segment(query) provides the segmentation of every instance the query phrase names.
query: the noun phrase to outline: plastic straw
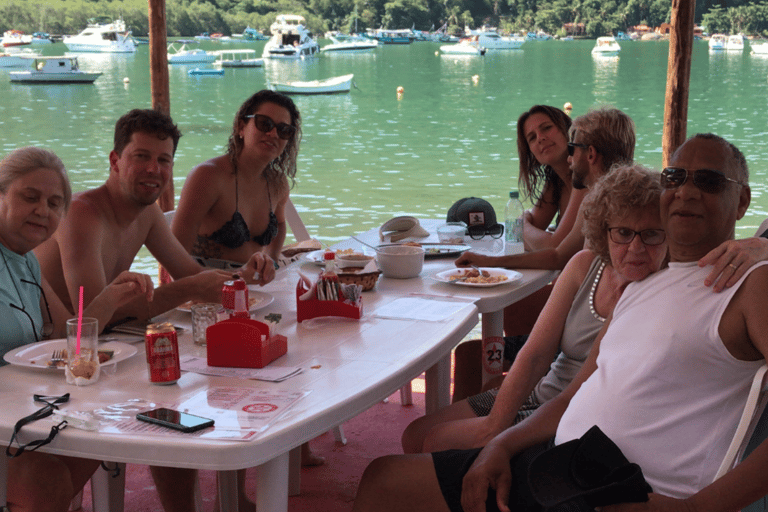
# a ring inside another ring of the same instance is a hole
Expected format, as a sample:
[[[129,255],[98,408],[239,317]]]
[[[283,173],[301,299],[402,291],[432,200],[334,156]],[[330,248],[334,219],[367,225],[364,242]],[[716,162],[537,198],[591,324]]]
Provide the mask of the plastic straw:
[[[77,335],[76,350],[76,354],[79,354],[80,350],[81,334],[82,327],[83,307],[83,288],[81,285],[79,288],[79,309],[78,314]]]

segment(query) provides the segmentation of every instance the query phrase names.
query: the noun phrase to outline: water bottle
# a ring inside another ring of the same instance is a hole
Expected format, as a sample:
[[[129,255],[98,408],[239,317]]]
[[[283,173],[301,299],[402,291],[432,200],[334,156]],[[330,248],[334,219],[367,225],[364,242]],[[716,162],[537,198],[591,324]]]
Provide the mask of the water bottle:
[[[511,252],[522,252],[523,234],[523,207],[519,199],[519,191],[510,191],[509,198],[505,208],[505,239],[507,248],[515,249]],[[506,252],[511,253],[508,249]]]

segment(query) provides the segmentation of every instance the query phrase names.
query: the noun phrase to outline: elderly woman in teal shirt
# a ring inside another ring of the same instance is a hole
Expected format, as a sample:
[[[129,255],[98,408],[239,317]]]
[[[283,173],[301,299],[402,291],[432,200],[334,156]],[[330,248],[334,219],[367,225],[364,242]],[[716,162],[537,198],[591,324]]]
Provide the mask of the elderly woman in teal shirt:
[[[66,319],[73,317],[42,277],[38,261],[31,251],[54,233],[70,202],[71,190],[64,165],[58,157],[49,151],[33,147],[25,147],[13,151],[0,161],[0,320],[0,355],[20,346],[53,336],[64,337]],[[9,460],[7,500],[11,511],[66,512],[70,502],[98,466],[98,461],[51,455],[39,452],[27,452]],[[123,272],[84,311],[84,315],[97,318],[103,327],[117,308],[141,293],[151,299],[153,291],[151,279],[146,275]]]

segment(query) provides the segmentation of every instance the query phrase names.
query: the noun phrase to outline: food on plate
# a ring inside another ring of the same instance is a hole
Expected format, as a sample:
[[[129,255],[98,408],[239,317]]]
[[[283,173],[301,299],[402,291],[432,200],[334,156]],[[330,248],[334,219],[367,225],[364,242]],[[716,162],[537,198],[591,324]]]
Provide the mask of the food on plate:
[[[98,352],[99,363],[102,364],[106,363],[114,357],[115,351],[111,349],[99,349]],[[41,362],[41,364],[50,365],[62,368],[66,366],[68,358],[68,354],[67,349],[63,349],[61,357],[62,360],[57,362],[52,365],[50,359],[46,362]],[[36,361],[32,360],[31,363],[36,365]]]
[[[407,246],[418,247],[422,247],[422,244],[417,242],[407,242],[400,245]]]
[[[343,256],[348,257],[353,255],[358,254],[362,256],[363,254],[351,248],[347,248],[349,249],[338,249],[335,251],[336,257],[340,257]]]
[[[282,253],[284,256],[289,258],[296,255],[300,253],[309,252],[322,249],[322,245],[319,241],[314,239],[302,241],[289,245],[283,247]]]
[[[114,355],[114,350],[110,350],[100,349],[98,352],[99,364],[103,364],[112,359]]]
[[[190,300],[178,306],[178,309],[185,310],[191,310],[191,306],[195,304],[202,302],[200,301]],[[248,297],[249,305],[249,309],[252,309],[262,301],[262,298],[258,297],[250,296]]]
[[[459,272],[449,277],[449,281],[456,281],[460,279],[461,282],[479,284],[487,284],[503,282],[508,280],[508,276],[501,274],[494,276],[485,270],[479,271],[476,269],[464,269]]]

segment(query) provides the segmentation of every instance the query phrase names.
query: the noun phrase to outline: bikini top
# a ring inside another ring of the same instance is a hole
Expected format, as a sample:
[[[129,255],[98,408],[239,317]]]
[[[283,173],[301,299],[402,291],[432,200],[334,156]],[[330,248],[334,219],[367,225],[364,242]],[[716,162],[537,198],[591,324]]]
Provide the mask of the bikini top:
[[[236,206],[232,218],[228,221],[220,228],[207,238],[230,249],[238,248],[251,239],[260,246],[265,246],[269,245],[278,232],[278,222],[275,214],[272,210],[271,197],[268,184],[267,189],[270,206],[269,219],[267,228],[261,235],[253,236],[252,238],[248,227],[238,208],[238,180],[237,173],[235,177],[236,189]]]

